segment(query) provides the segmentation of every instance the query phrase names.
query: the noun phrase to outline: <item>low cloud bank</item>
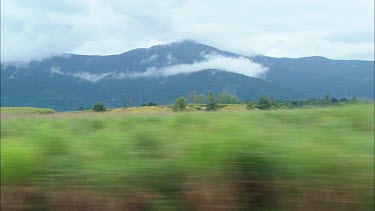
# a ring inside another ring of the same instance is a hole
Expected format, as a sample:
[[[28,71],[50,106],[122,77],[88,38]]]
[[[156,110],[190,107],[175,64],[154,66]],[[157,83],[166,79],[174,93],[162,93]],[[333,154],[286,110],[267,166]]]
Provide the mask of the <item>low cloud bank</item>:
[[[154,61],[159,57],[157,56],[159,55],[155,54],[150,57],[146,59],[142,59],[140,63],[142,64],[145,63]]]
[[[68,73],[62,72],[59,67],[51,67],[50,69],[50,73],[53,74],[57,74],[67,76],[71,76],[71,77],[83,79],[91,82],[95,83],[107,77],[115,75],[114,74],[114,72],[110,72],[98,74],[94,74],[87,72]]]
[[[203,61],[192,63],[194,64],[181,64],[170,66],[158,68],[153,67],[149,68],[144,72],[134,74],[133,77],[166,77],[181,74],[187,74],[194,73],[205,70],[209,69],[213,69],[230,72],[236,73],[244,75],[251,77],[256,77],[260,78],[264,77],[268,70],[268,69],[259,64],[252,62],[247,58],[243,57],[236,57],[238,58],[228,57],[217,54],[207,54],[203,55],[204,59]]]
[[[209,69],[212,69],[235,73],[244,75],[249,77],[264,78],[269,69],[257,63],[250,61],[250,59],[243,57],[227,57],[223,55],[217,54],[206,54],[201,56],[205,59],[204,60],[190,64],[180,64],[162,67],[151,67],[147,69],[143,72],[127,71],[115,71],[98,74],[93,74],[88,72],[64,73],[57,67],[53,67],[49,70],[52,74],[56,74],[65,75],[86,80],[94,83],[106,78],[119,79],[130,78],[153,77],[166,77],[173,76],[181,74],[189,74],[198,72]]]

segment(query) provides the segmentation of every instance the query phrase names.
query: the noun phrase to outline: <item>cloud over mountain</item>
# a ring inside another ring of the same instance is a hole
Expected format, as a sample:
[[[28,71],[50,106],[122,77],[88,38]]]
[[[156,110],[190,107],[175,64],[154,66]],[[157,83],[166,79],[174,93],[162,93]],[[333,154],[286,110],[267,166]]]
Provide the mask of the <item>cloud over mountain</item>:
[[[204,60],[195,62],[191,64],[181,64],[159,67],[148,67],[144,72],[134,71],[113,71],[96,74],[85,71],[76,71],[67,73],[62,71],[57,67],[53,66],[50,70],[50,74],[56,74],[65,75],[86,80],[94,83],[107,78],[117,79],[151,77],[166,77],[183,74],[189,74],[211,69],[218,70],[240,74],[250,77],[259,78],[264,78],[268,70],[269,69],[257,63],[252,62],[249,58],[243,57],[230,57],[215,53],[205,54],[204,53],[200,56],[204,58]],[[148,61],[153,61],[159,56],[155,54],[149,58],[141,61],[142,64]],[[167,59],[171,61],[172,55],[168,54]]]

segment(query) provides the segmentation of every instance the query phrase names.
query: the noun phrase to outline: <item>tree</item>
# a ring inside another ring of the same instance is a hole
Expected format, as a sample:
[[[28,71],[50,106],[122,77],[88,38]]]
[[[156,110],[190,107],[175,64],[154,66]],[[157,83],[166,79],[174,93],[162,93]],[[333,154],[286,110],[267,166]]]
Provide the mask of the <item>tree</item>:
[[[248,110],[252,110],[256,108],[257,107],[257,103],[249,100],[248,101],[246,104]]]
[[[187,105],[187,101],[183,96],[182,98],[178,99],[173,106],[173,111],[184,111],[186,109]]]
[[[353,102],[356,102],[357,100],[357,98],[353,96],[351,100],[349,101]]]
[[[218,98],[218,103],[223,104],[229,104],[230,102],[231,95],[226,91],[223,91],[219,93]]]
[[[218,103],[221,104],[237,104],[241,103],[241,101],[239,97],[238,96],[229,94],[227,91],[223,91],[219,93],[218,98]]]
[[[329,94],[327,94],[324,98],[324,104],[331,104],[332,103],[331,98]]]
[[[208,101],[206,105],[206,110],[210,111],[212,110],[216,110],[218,109],[217,100],[213,91],[210,91],[208,94]]]
[[[96,112],[102,112],[106,111],[106,109],[104,105],[104,104],[105,103],[100,102],[96,103],[93,107],[92,110]]]
[[[206,96],[204,94],[200,94],[196,96],[195,95],[194,102],[196,104],[205,104],[206,102]]]
[[[194,100],[197,95],[197,92],[195,91],[191,91],[188,96],[189,100],[190,100],[191,104],[194,104]]]
[[[147,103],[144,103],[140,105],[141,107],[150,106],[158,106],[158,104],[156,103],[151,102]]]
[[[334,98],[331,98],[332,103],[336,103],[340,101],[338,99],[333,97]]]
[[[276,100],[274,96],[271,96],[269,101],[271,106],[272,107],[276,107]]]
[[[235,95],[231,95],[230,102],[230,104],[240,104],[241,103],[241,99],[237,96]]]
[[[258,104],[258,108],[262,110],[270,109],[271,108],[271,104],[267,98],[267,97],[262,96],[262,98],[261,96]]]

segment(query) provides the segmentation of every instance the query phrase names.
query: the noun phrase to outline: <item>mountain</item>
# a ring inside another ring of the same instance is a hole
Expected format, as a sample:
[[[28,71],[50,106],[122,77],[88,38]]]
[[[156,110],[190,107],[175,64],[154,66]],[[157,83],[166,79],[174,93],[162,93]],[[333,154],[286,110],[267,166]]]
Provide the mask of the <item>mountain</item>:
[[[288,58],[276,58],[261,56],[251,58],[252,60],[270,68],[269,72],[267,75],[266,79],[280,86],[302,91],[306,96],[317,97],[322,97],[326,94],[337,97],[356,97],[372,99],[374,98],[374,61],[344,60],[333,60],[318,56],[294,59]]]
[[[197,43],[193,41],[182,41],[168,44],[132,50],[119,55],[103,56],[95,56],[68,54],[44,59],[40,61],[33,61],[26,65],[1,64],[1,106],[25,106],[48,107],[61,111],[74,110],[81,106],[90,107],[96,102],[100,101],[105,103],[107,107],[120,107],[132,96],[135,100],[135,105],[150,102],[155,102],[161,104],[172,104],[178,97],[185,96],[192,90],[206,94],[210,89],[216,93],[225,90],[237,95],[243,100],[256,99],[263,95],[284,99],[298,99],[312,97],[322,97],[328,94],[335,97],[345,97],[374,98],[374,61],[338,60],[333,60],[321,57],[310,57],[294,59],[290,58],[275,58],[263,56],[249,57],[223,51],[207,45]]]

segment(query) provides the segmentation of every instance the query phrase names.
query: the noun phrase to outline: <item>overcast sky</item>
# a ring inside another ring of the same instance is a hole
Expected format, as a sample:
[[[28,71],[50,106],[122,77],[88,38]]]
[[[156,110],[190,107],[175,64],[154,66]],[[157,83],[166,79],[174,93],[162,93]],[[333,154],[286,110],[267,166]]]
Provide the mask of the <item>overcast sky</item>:
[[[136,48],[168,43],[183,39],[190,39],[225,50],[249,56],[259,54],[277,57],[300,57],[316,55],[337,59],[353,59],[374,60],[374,0],[203,0],[159,0],[35,0],[1,0],[1,62],[20,61],[27,61],[64,53],[91,54],[102,55],[117,54]]]

